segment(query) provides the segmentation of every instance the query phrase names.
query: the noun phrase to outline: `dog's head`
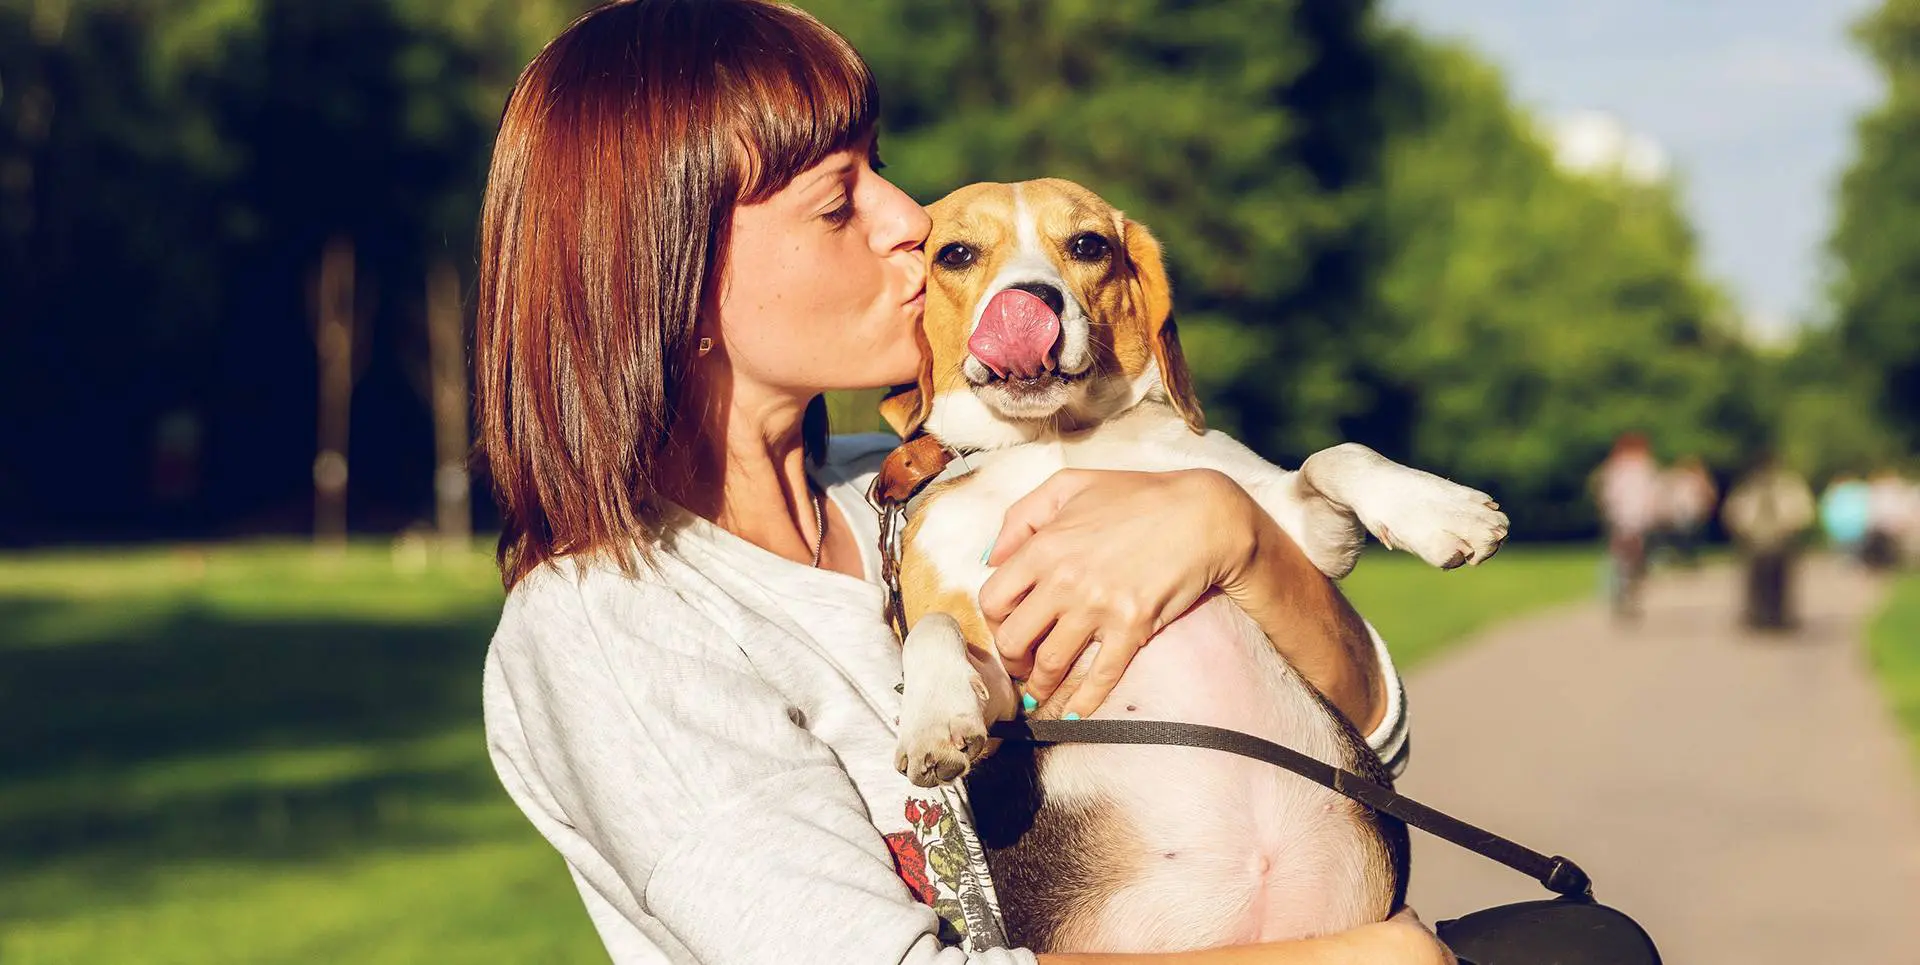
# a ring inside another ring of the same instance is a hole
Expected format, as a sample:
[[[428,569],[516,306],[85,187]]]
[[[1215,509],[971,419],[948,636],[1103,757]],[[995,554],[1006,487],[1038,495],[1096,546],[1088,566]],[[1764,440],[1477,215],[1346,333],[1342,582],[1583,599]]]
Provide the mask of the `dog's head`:
[[[1093,193],[1072,182],[1049,179],[1010,184],[982,183],[961,188],[933,205],[925,318],[921,329],[925,362],[917,384],[898,390],[882,403],[883,414],[904,439],[923,428],[951,447],[986,450],[1041,439],[1059,432],[1092,426],[1153,396],[1169,403],[1195,432],[1204,431],[1204,422],[1176,336],[1169,287],[1158,244],[1151,234]]]

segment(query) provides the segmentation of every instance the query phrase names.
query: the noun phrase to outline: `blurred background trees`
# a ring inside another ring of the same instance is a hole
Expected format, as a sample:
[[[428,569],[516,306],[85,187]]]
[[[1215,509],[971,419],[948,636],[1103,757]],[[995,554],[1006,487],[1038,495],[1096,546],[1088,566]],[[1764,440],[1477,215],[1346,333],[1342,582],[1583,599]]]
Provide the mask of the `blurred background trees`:
[[[881,77],[888,173],[926,202],[969,180],[1063,176],[1084,182],[1154,228],[1170,251],[1183,333],[1215,423],[1286,462],[1345,438],[1489,489],[1513,512],[1522,539],[1586,533],[1585,474],[1618,431],[1642,429],[1668,457],[1694,452],[1727,473],[1756,445],[1777,437],[1813,471],[1910,450],[1920,433],[1920,330],[1906,320],[1920,266],[1920,168],[1895,149],[1920,127],[1916,3],[1895,0],[1860,31],[1893,85],[1887,106],[1864,121],[1835,239],[1834,319],[1791,351],[1760,352],[1739,338],[1729,297],[1703,274],[1673,183],[1563,170],[1488,64],[1384,20],[1370,3],[1229,0],[1203,5],[1156,0],[821,0],[804,4],[850,36]],[[321,371],[315,349],[318,268],[330,242],[353,250],[349,526],[387,532],[434,515],[436,486],[429,291],[472,288],[474,224],[494,121],[517,69],[583,5],[564,1],[0,0],[0,405],[12,433],[0,453],[0,543],[303,532],[314,524]],[[865,399],[840,400],[843,426],[865,420]]]
[[[1818,422],[1844,434],[1816,451],[1836,468],[1862,468],[1871,461],[1910,454],[1920,448],[1920,154],[1911,149],[1920,141],[1920,1],[1890,0],[1856,26],[1855,37],[1882,75],[1886,92],[1883,102],[1855,124],[1856,156],[1839,186],[1837,217],[1831,241],[1833,324],[1812,340],[1800,374],[1807,396],[1832,415]],[[1848,419],[1843,412],[1871,412],[1874,420]]]

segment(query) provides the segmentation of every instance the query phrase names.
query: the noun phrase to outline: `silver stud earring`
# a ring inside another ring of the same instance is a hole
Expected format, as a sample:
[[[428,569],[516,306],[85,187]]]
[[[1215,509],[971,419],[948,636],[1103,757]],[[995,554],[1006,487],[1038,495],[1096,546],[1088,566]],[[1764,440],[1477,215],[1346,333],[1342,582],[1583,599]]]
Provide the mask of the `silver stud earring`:
[[[711,337],[701,337],[698,342],[697,352],[699,356],[705,356],[711,351],[713,343]]]

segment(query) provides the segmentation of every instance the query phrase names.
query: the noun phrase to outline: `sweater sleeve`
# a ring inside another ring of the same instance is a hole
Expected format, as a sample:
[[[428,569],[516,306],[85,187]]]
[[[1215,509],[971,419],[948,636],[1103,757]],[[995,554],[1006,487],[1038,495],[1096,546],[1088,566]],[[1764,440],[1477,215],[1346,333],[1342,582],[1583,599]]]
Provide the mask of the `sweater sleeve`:
[[[565,859],[614,962],[799,963],[1036,963],[1031,951],[1002,949],[974,954],[940,945],[934,912],[911,897],[851,780],[828,748],[797,721],[798,713],[754,669],[728,634],[668,589],[623,579],[620,591],[591,591],[555,572],[530,576],[509,598],[485,668],[484,704],[490,755],[508,793]]]
[[[1404,688],[1385,641],[1374,627],[1368,622],[1367,627],[1374,646],[1387,691],[1387,706],[1381,722],[1365,739],[1379,757],[1391,775],[1398,778],[1405,769],[1410,753],[1410,730]]]

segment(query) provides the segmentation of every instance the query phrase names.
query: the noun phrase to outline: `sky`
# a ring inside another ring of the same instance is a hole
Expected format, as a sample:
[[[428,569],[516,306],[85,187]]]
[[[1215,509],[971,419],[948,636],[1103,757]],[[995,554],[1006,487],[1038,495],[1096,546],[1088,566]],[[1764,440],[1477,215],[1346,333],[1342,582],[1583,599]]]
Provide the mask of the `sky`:
[[[1823,248],[1832,215],[1832,191],[1850,158],[1853,119],[1881,98],[1881,84],[1868,59],[1849,41],[1848,25],[1877,4],[1872,0],[1618,0],[1576,3],[1541,0],[1385,0],[1388,14],[1418,25],[1427,33],[1462,40],[1502,67],[1513,95],[1547,121],[1587,111],[1609,112],[1632,131],[1656,141],[1681,185],[1683,200],[1697,229],[1707,271],[1732,291],[1758,337],[1777,337],[1797,322],[1823,317]]]

